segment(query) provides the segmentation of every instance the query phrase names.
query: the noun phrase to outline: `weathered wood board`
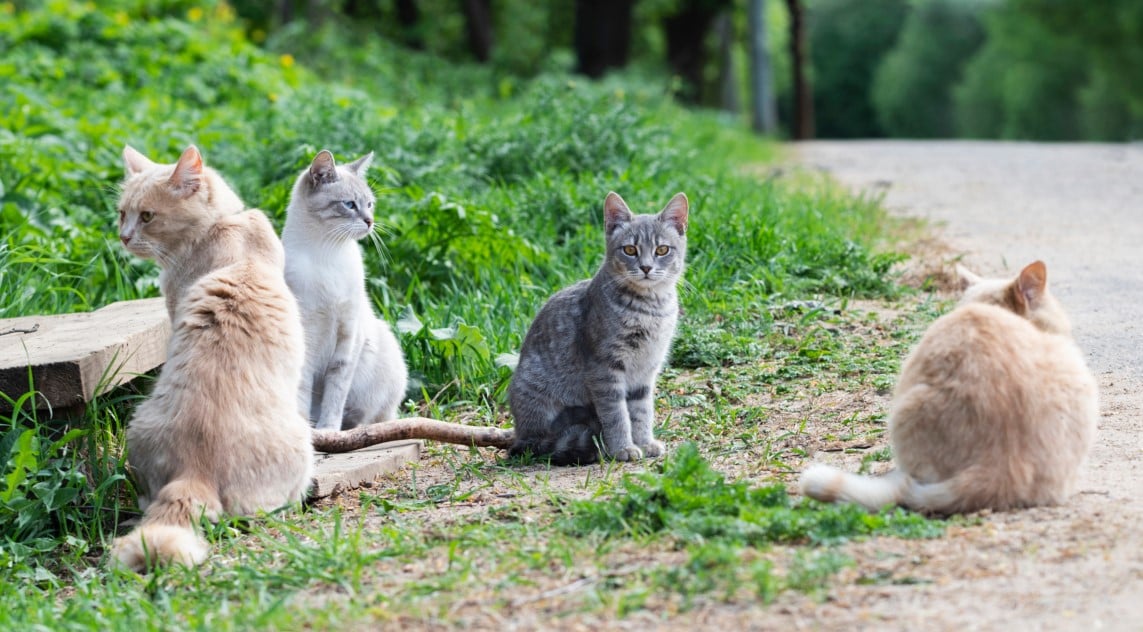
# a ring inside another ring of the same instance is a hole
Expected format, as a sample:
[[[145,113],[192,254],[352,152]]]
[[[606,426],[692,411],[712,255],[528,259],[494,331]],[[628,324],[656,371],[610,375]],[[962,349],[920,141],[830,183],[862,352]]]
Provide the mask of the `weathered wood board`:
[[[0,391],[15,400],[29,390],[29,365],[34,386],[40,395],[36,408],[64,409],[85,403],[97,395],[159,366],[165,361],[170,328],[166,307],[162,297],[114,303],[93,312],[45,316],[32,316],[0,320],[0,333],[17,330],[0,336]],[[0,397],[0,410],[10,409],[5,400]]]
[[[407,440],[380,444],[350,452],[331,454],[317,453],[314,482],[311,492],[311,498],[321,498],[357,488],[379,476],[397,471],[406,463],[419,459],[423,443],[419,440]]]

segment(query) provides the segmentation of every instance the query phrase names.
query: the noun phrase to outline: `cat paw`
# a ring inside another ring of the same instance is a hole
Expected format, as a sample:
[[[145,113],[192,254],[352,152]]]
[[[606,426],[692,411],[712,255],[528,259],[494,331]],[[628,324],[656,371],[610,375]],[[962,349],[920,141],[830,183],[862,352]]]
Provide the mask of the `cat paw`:
[[[651,439],[648,443],[637,446],[642,449],[643,456],[651,458],[660,456],[666,452],[666,447],[664,443],[657,440]]]
[[[625,447],[610,453],[610,457],[616,461],[620,461],[623,462],[640,460],[643,456],[643,451],[638,447],[632,444],[631,446]]]

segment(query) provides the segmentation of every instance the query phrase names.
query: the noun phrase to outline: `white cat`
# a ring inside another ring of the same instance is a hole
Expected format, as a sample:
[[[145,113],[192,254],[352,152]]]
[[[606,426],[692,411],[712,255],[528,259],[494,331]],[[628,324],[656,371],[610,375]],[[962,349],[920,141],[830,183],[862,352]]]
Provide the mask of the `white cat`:
[[[362,253],[357,241],[369,235],[374,227],[373,210],[376,197],[363,177],[372,159],[372,152],[345,166],[337,166],[331,153],[323,149],[299,176],[292,193],[282,237],[286,255],[285,279],[299,302],[306,339],[306,359],[298,400],[299,410],[322,430],[339,430],[396,418],[406,390],[407,370],[401,349],[389,326],[375,316],[366,292]]]

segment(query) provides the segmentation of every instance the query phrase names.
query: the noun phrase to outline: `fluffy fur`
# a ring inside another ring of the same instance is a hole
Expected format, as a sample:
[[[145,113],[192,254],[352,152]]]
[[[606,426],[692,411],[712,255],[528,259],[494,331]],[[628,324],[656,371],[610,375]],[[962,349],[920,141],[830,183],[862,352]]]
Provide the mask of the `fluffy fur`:
[[[594,278],[580,282],[553,295],[537,315],[526,336],[509,390],[510,405],[515,421],[515,441],[509,453],[516,455],[529,452],[559,465],[591,463],[599,459],[601,438],[603,452],[618,462],[663,454],[664,445],[652,437],[654,386],[674,335],[679,310],[676,286],[684,271],[688,202],[685,194],[676,194],[658,215],[633,215],[619,195],[611,191],[605,200],[606,256]]]
[[[897,468],[885,476],[873,478],[846,473],[824,465],[814,465],[801,476],[802,493],[820,500],[854,502],[873,510],[892,503],[940,515],[988,509],[998,510],[1063,503],[1074,490],[1077,473],[1093,441],[1098,416],[1097,385],[1072,337],[1068,318],[1048,290],[1045,264],[1035,261],[1012,280],[987,280],[959,268],[966,290],[959,307],[935,322],[905,361],[890,409],[889,431]]]
[[[242,211],[242,203],[217,174],[204,166],[198,150],[191,145],[175,165],[155,164],[129,146],[124,152],[127,175],[119,201],[120,239],[131,253],[156,260],[162,267],[161,285],[173,323],[167,359],[150,397],[137,407],[127,429],[128,458],[138,484],[140,506],[145,512],[139,527],[112,543],[112,561],[136,570],[167,563],[199,564],[207,555],[207,545],[193,528],[199,518],[215,519],[222,514],[251,514],[301,500],[312,479],[313,457],[308,422],[296,411],[296,396],[304,354],[304,339],[297,307],[283,277],[283,251],[267,218],[258,210]]]
[[[407,370],[401,349],[389,325],[375,316],[365,288],[364,264],[358,240],[373,234],[375,197],[364,177],[372,158],[372,152],[345,166],[337,166],[330,151],[322,150],[298,177],[292,193],[282,238],[286,253],[286,280],[299,302],[306,338],[306,361],[297,398],[300,411],[315,423],[318,430],[339,430],[396,418],[407,387]]]

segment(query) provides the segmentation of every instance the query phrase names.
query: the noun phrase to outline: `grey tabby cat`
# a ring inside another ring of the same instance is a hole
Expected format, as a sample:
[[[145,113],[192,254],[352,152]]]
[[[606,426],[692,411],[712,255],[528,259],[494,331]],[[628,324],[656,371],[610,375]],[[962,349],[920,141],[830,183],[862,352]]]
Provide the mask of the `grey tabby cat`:
[[[281,238],[286,254],[285,279],[298,301],[306,338],[306,359],[298,395],[298,409],[322,430],[341,430],[396,418],[406,389],[407,370],[401,349],[390,327],[375,315],[366,291],[364,265],[358,240],[370,235],[374,227],[374,195],[364,177],[374,154],[370,153],[345,166],[337,166],[331,153],[323,149],[298,177],[292,193]]]
[[[592,279],[581,281],[555,294],[540,311],[526,335],[509,391],[510,405],[515,421],[515,440],[509,454],[547,456],[554,465],[587,464],[599,459],[598,437],[605,455],[620,462],[661,455],[666,447],[652,436],[654,385],[669,349],[678,318],[677,284],[684,270],[689,200],[678,192],[657,215],[633,215],[619,195],[610,191],[604,203],[606,260]]]

